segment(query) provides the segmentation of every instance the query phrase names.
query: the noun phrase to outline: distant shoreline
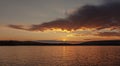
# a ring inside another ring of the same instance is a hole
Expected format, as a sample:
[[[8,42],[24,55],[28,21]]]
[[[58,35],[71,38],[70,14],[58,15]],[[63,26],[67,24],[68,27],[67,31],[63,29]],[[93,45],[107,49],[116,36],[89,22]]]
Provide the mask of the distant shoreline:
[[[120,46],[120,40],[107,40],[103,41],[90,41],[77,44],[63,43],[44,43],[29,41],[0,41],[0,46]]]

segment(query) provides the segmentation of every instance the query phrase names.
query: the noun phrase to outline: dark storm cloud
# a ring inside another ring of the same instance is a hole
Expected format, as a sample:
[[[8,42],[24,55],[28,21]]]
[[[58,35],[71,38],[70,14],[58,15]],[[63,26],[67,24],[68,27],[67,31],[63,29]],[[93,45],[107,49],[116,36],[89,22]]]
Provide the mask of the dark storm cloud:
[[[90,29],[95,28],[93,29],[99,30],[109,28],[112,30],[116,29],[119,30],[120,30],[120,1],[116,0],[111,0],[111,1],[106,0],[104,1],[108,3],[103,3],[105,4],[94,6],[96,5],[86,5],[78,9],[78,10],[71,14],[67,17],[64,19],[58,19],[53,21],[42,23],[44,24],[34,25],[33,25],[29,28],[24,28],[21,26],[13,25],[9,25],[9,27],[13,28],[26,30],[31,31],[39,31],[52,30],[53,28],[58,29],[66,30],[70,31],[73,30],[84,29],[84,30],[89,28]]]
[[[100,36],[109,37],[120,37],[120,32],[98,32],[100,33],[96,34],[96,36]]]
[[[109,3],[120,2],[120,0],[103,0],[103,3]]]

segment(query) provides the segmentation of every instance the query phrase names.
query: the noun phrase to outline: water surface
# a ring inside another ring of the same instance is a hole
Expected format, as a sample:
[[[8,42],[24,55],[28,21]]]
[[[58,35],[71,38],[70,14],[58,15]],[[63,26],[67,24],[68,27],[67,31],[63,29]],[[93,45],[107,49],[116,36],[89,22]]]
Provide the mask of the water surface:
[[[0,49],[0,66],[120,66],[120,46],[1,46]]]

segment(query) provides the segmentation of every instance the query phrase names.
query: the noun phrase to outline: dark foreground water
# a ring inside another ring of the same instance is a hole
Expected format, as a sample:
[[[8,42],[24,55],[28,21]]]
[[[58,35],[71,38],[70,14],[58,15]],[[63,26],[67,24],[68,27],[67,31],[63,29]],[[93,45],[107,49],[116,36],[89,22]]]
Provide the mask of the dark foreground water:
[[[120,66],[120,46],[1,46],[0,49],[0,66]]]

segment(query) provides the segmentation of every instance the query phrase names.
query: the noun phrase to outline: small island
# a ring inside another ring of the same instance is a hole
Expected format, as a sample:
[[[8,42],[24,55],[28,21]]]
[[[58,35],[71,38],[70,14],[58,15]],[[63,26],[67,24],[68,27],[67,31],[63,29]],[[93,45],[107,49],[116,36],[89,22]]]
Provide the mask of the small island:
[[[102,41],[90,41],[76,44],[64,43],[44,43],[32,41],[0,41],[0,46],[120,46],[120,40],[106,40]]]

